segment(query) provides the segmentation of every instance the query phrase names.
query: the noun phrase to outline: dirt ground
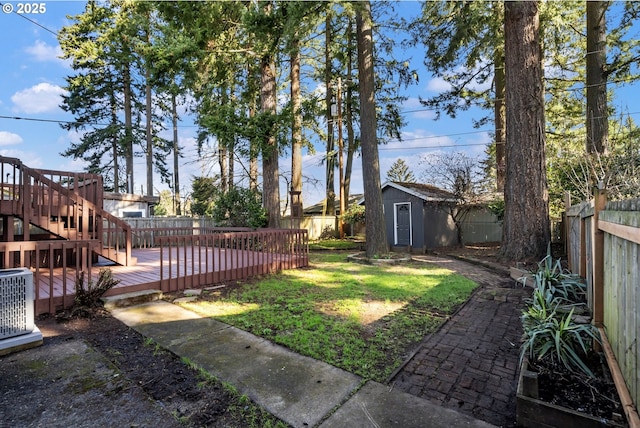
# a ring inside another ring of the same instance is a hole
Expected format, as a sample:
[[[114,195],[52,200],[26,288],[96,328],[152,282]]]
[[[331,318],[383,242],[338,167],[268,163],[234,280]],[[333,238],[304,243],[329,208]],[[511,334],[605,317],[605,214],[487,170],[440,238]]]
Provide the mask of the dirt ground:
[[[178,426],[197,427],[229,427],[264,426],[276,422],[273,417],[232,394],[217,381],[207,380],[195,369],[190,368],[176,356],[146,341],[143,337],[103,311],[98,311],[89,318],[74,317],[63,321],[52,316],[41,318],[36,323],[44,335],[44,346],[0,357],[0,412],[0,427],[70,427],[120,426],[161,428]],[[500,262],[497,246],[443,249],[440,254],[464,255],[491,262]]]
[[[231,427],[262,426],[276,419],[258,409],[249,409],[250,404],[231,393],[218,382],[204,379],[198,371],[189,367],[174,355],[149,343],[139,334],[104,312],[100,312],[90,319],[76,318],[61,322],[54,317],[41,318],[36,323],[44,335],[44,346],[0,357],[0,414],[0,427],[104,427],[108,426],[169,428],[174,427]],[[241,409],[246,411],[242,417]]]

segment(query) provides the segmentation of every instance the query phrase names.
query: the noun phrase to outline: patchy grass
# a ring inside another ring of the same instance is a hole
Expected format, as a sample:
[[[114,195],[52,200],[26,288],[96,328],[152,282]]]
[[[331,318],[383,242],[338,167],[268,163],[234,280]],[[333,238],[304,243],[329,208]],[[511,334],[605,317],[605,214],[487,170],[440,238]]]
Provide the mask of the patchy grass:
[[[321,240],[310,242],[309,245],[310,250],[351,250],[358,251],[360,247],[361,243],[353,240],[345,239],[328,239],[326,240]]]
[[[417,262],[393,266],[372,266],[346,262],[344,254],[325,253],[310,255],[311,267],[307,269],[291,270],[250,283],[242,283],[230,288],[203,296],[198,301],[181,304],[201,314],[215,318],[288,347],[296,352],[324,361],[368,379],[383,381],[397,368],[424,337],[435,330],[468,297],[477,284],[448,270]]]

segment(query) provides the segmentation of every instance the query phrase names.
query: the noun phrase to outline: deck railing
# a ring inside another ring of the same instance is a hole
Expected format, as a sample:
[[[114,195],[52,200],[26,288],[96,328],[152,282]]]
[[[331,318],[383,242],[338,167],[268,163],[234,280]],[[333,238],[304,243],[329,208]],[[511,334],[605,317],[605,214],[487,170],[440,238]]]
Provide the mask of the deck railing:
[[[54,240],[46,241],[8,242],[0,242],[0,255],[2,268],[29,267],[33,273],[33,277],[35,293],[35,314],[52,313],[72,306],[74,300],[77,277],[79,273],[85,272],[86,281],[92,279],[92,254],[100,244],[95,240],[76,241]]]
[[[144,228],[134,228],[132,231],[132,248],[153,248],[159,246],[158,242],[158,238],[172,236],[197,235],[202,235],[224,233],[247,232],[255,229],[240,227],[176,227],[172,228],[160,227],[148,227]]]
[[[196,288],[232,280],[240,280],[277,271],[308,266],[308,240],[307,231],[303,229],[262,229],[256,231],[158,237],[157,242],[160,247],[160,256],[161,288],[163,292],[180,291],[189,288]]]
[[[120,285],[109,291],[108,296],[147,289],[160,289],[164,292],[172,292],[218,284],[226,281],[247,279],[254,276],[308,266],[308,238],[306,230],[263,229],[249,232],[222,232],[194,235],[176,235],[157,238],[158,249],[150,251],[157,257],[151,272],[145,272],[141,281]],[[78,241],[48,240],[49,241],[0,242],[0,268],[30,267],[34,275],[36,314],[51,313],[70,308],[74,302],[77,278],[83,272],[86,281],[95,280],[99,268],[93,264],[99,241],[93,240]],[[125,275],[127,271],[135,274],[138,266],[128,267],[113,267]],[[120,275],[113,274],[115,279]]]

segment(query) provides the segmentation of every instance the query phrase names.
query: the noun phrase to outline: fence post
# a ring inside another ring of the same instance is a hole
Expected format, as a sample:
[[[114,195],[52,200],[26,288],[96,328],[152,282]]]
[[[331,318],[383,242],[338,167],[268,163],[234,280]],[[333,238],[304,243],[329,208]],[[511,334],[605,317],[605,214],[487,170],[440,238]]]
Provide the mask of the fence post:
[[[602,326],[604,319],[604,300],[603,296],[604,292],[604,233],[599,227],[599,221],[600,211],[604,210],[607,200],[606,190],[603,184],[599,183],[594,189],[594,203],[593,246],[594,253],[592,262],[593,274],[593,324],[597,326]]]
[[[569,271],[575,272],[575,268],[572,264],[571,250],[570,237],[571,226],[567,214],[571,206],[571,196],[569,191],[565,191],[565,206],[564,211],[562,215],[564,228],[564,252],[567,256],[568,266]]]

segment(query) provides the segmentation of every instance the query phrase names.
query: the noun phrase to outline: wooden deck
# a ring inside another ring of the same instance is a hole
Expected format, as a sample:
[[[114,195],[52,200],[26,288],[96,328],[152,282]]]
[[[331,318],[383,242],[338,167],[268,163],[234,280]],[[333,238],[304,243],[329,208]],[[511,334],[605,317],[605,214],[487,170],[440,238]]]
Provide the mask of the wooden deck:
[[[182,247],[136,249],[132,249],[132,256],[137,258],[137,265],[128,267],[102,263],[95,264],[87,269],[93,282],[97,281],[100,269],[107,268],[111,270],[113,278],[121,282],[109,291],[105,295],[117,295],[129,292],[153,289],[169,292],[179,291],[189,288],[199,288],[228,281],[245,279],[254,276],[308,265],[308,257],[299,253],[272,253],[242,249],[221,248],[206,246],[186,246]],[[61,307],[67,307],[72,304],[75,293],[75,286],[78,270],[74,268],[41,269],[35,276],[38,283],[36,289],[36,314],[53,313]]]

